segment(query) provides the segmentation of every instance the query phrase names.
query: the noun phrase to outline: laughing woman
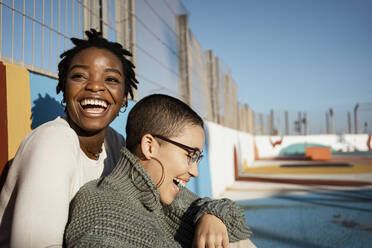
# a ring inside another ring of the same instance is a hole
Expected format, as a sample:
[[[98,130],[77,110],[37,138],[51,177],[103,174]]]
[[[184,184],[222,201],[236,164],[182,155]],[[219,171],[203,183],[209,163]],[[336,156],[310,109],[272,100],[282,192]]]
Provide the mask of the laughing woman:
[[[198,176],[198,163],[202,157],[205,137],[203,127],[203,120],[188,105],[173,97],[158,94],[148,96],[142,99],[134,106],[129,115],[126,128],[127,138],[126,148],[122,148],[120,160],[111,174],[100,179],[91,181],[82,187],[72,201],[69,221],[65,234],[65,240],[67,247],[109,247],[113,248],[126,247],[156,248],[195,247],[201,248],[228,247],[230,242],[249,239],[251,232],[245,222],[244,211],[232,201],[227,199],[213,200],[206,198],[200,198],[183,187],[191,178]]]
[[[62,245],[64,229],[68,218],[69,202],[83,184],[111,172],[119,158],[119,152],[124,143],[124,138],[108,126],[115,119],[122,107],[126,108],[128,95],[133,97],[133,88],[137,88],[137,81],[133,70],[134,66],[125,56],[132,55],[118,43],[111,42],[103,38],[100,33],[93,30],[86,32],[88,40],[71,39],[75,46],[61,55],[62,59],[58,66],[59,72],[59,81],[57,87],[57,93],[62,92],[65,105],[66,118],[59,117],[42,125],[26,136],[19,148],[10,169],[0,197],[0,247],[37,247],[58,246]]]

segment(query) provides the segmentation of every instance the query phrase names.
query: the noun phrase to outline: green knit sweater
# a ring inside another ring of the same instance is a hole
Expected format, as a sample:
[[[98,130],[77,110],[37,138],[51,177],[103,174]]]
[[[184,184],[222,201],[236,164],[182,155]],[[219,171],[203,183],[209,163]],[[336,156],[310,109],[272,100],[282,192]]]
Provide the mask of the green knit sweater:
[[[245,222],[244,211],[232,201],[227,199],[213,200],[206,198],[200,198],[182,186],[180,192],[171,205],[165,205],[160,202],[159,194],[153,181],[136,159],[127,149],[123,148],[121,152],[121,158],[112,173],[106,177],[89,182],[80,189],[71,203],[69,221],[65,231],[65,246],[70,247],[191,247],[196,223],[201,216],[206,213],[212,214],[220,218],[227,226],[230,242],[246,239],[250,237],[251,233]]]

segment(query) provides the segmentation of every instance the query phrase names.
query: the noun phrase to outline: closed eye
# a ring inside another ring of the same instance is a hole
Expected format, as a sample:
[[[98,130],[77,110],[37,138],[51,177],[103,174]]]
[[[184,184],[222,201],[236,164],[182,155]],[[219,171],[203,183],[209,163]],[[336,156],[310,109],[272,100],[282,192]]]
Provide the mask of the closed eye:
[[[84,75],[80,73],[76,73],[71,75],[71,79],[78,79],[83,78],[81,79],[86,79],[85,75]]]
[[[187,157],[193,161],[197,161],[195,160],[200,156],[198,154],[194,153],[190,154],[187,154]]]
[[[109,82],[118,83],[120,82],[117,78],[113,77],[107,77],[105,80]]]

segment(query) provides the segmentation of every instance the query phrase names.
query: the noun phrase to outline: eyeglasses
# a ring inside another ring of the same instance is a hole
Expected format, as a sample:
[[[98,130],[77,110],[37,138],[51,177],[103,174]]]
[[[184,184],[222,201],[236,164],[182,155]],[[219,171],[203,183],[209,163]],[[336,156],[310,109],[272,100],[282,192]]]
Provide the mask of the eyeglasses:
[[[188,152],[188,164],[190,167],[193,163],[197,163],[198,164],[203,157],[202,153],[198,148],[194,148],[180,143],[169,139],[160,135],[153,135],[153,137],[158,138],[162,140],[177,146],[183,149]]]

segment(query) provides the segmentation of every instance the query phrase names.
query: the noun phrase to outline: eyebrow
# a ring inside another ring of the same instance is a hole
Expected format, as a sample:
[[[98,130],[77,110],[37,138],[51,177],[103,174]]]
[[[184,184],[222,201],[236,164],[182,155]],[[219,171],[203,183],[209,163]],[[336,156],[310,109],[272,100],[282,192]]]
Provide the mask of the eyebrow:
[[[89,66],[85,65],[73,65],[70,69],[70,71],[76,68],[90,69],[89,68]],[[119,70],[111,68],[108,68],[103,71],[108,72],[113,72],[119,74],[121,77],[122,75],[122,74]]]
[[[112,72],[117,73],[121,76],[122,76],[121,72],[119,70],[111,68],[108,68],[103,71],[108,72]]]
[[[76,68],[80,68],[87,69],[89,68],[89,66],[83,65],[74,65],[69,69],[70,71]]]

